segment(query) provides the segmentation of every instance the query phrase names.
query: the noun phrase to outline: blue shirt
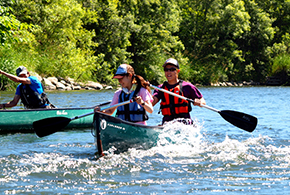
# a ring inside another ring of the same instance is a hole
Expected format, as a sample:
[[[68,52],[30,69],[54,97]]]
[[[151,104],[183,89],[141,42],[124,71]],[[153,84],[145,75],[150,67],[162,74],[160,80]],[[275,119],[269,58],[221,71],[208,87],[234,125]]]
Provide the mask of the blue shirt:
[[[41,83],[37,78],[38,77],[33,76],[29,76],[28,79],[30,79],[31,84],[29,85],[32,90],[39,93],[40,94],[44,93],[43,92],[42,84]],[[20,91],[20,85],[21,85],[20,83],[17,87],[16,92],[15,94],[20,96],[21,92]],[[25,88],[26,86],[24,85],[23,87]]]
[[[40,94],[44,93],[43,92],[43,88],[41,82],[36,78],[38,77],[33,76],[29,76],[28,79],[30,79],[31,84],[29,84],[30,88],[34,91],[39,93]],[[19,97],[21,93],[20,90],[20,85],[21,85],[20,83],[17,87],[15,95],[19,95]],[[47,106],[48,106],[48,104],[44,104],[44,105],[40,107],[43,108]],[[24,88],[27,86],[25,85],[22,87]]]

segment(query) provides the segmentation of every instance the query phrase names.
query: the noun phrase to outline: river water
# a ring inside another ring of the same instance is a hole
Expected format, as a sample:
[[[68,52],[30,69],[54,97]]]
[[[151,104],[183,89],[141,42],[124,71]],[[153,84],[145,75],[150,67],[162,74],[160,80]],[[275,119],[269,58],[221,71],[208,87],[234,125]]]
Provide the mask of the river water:
[[[111,150],[107,151],[105,157],[98,159],[95,155],[96,149],[90,129],[60,132],[41,138],[32,133],[28,134],[12,134],[0,135],[0,168],[1,172],[0,181],[0,193],[5,194],[186,194],[290,194],[290,125],[290,87],[200,87],[208,105],[219,110],[233,110],[243,112],[258,117],[258,126],[252,134],[230,124],[217,113],[205,108],[194,107],[192,113],[193,118],[196,122],[196,127],[172,124],[167,126],[160,135],[157,146],[147,150],[137,150],[133,148],[127,152],[119,154],[113,154]],[[114,90],[107,91],[88,91],[48,92],[49,99],[59,107],[82,107],[91,106],[110,100],[113,96]],[[156,105],[148,123],[154,125],[160,123],[161,115],[157,113],[160,106]],[[13,93],[1,93],[0,103],[13,99]]]

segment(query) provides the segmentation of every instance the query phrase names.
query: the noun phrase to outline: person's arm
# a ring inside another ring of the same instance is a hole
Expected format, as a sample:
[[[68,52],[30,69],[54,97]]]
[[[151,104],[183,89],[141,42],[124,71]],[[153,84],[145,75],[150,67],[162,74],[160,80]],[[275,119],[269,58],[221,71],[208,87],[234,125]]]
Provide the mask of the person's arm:
[[[152,105],[154,106],[159,102],[160,98],[160,94],[161,92],[156,89],[155,89],[152,96],[153,96],[153,100]],[[160,87],[161,87],[161,85],[157,86]]]
[[[202,107],[202,105],[206,105],[206,102],[204,98],[203,97],[201,98],[195,98],[194,101],[194,106],[198,106]]]
[[[194,100],[193,106],[194,104],[194,106],[198,106],[202,107],[202,105],[206,105],[206,102],[198,88],[196,88],[193,84],[186,82],[183,81],[183,90],[184,96],[193,100]]]
[[[116,108],[110,108],[112,109],[103,110],[102,112],[106,114],[111,115],[115,112]],[[94,108],[94,112],[100,111],[101,110],[99,106],[98,106]]]
[[[153,100],[152,105],[155,106],[159,101],[159,99],[155,96],[153,96]]]
[[[152,112],[153,114],[153,107],[151,102],[149,101],[151,100],[144,101],[141,96],[137,96],[135,99],[136,103],[137,103],[142,106],[143,106],[144,109],[151,114]]]
[[[31,84],[31,82],[29,78],[24,78],[13,75],[5,72],[1,70],[0,69],[0,74],[4,75],[5,76],[11,80],[15,82],[26,84]]]
[[[20,96],[19,95],[15,95],[12,101],[6,103],[0,104],[0,109],[11,107],[13,107],[17,105],[20,99]]]
[[[118,104],[119,94],[120,96],[121,90],[117,90],[114,94],[113,98],[111,102],[110,106],[112,106],[116,104]],[[111,115],[114,113],[117,108],[110,108],[112,109],[103,110],[102,112],[106,114]],[[95,106],[94,112],[102,110],[101,109],[98,105],[96,108]]]

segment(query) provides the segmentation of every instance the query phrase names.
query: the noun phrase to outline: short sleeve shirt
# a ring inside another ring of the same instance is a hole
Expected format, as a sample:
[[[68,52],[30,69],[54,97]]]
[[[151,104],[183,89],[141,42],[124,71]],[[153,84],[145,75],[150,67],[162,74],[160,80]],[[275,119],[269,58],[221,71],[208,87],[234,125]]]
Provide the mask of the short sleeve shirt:
[[[29,85],[32,90],[38,92],[40,94],[44,93],[43,92],[42,84],[41,83],[37,78],[38,77],[33,76],[29,76],[28,79],[30,79],[31,84]],[[21,85],[20,83],[17,87],[16,92],[15,94],[20,96],[21,92],[20,91],[20,85]],[[25,89],[25,84],[24,87]]]

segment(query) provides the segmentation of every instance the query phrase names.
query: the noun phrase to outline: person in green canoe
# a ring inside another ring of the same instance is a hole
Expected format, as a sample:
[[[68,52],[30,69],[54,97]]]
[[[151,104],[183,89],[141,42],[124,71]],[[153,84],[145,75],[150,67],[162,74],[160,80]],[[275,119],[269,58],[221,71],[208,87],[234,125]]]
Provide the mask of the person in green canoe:
[[[113,78],[118,80],[122,88],[116,91],[111,102],[111,106],[126,101],[130,99],[134,99],[134,102],[127,105],[120,106],[117,108],[109,109],[102,112],[111,115],[117,110],[116,116],[124,120],[146,125],[146,120],[148,120],[148,116],[146,112],[153,113],[153,108],[152,103],[153,99],[149,85],[142,76],[136,75],[134,70],[132,66],[127,64],[121,64],[118,68]],[[94,111],[98,111],[101,109],[97,106]]]
[[[162,84],[157,87],[159,87],[170,91],[177,94],[194,100],[194,105],[197,106],[205,105],[206,103],[204,98],[200,91],[191,83],[180,80],[178,77],[180,70],[179,64],[177,60],[172,58],[168,58],[163,65],[165,76],[167,80]],[[192,110],[190,102],[157,90],[154,90],[153,97],[153,106],[157,104],[161,100],[160,108],[162,113],[163,117],[162,123],[173,120],[173,119],[182,118],[190,119],[190,111]]]
[[[17,105],[20,99],[24,105],[26,109],[46,108],[50,108],[54,107],[49,101],[46,94],[45,95],[43,87],[40,81],[35,76],[31,76],[26,67],[22,66],[21,66],[17,68],[16,73],[17,76],[7,73],[1,70],[0,69],[0,74],[4,75],[5,76],[11,80],[15,82],[20,83],[17,87],[14,99],[6,103],[0,104],[0,109],[3,109],[13,107]]]

